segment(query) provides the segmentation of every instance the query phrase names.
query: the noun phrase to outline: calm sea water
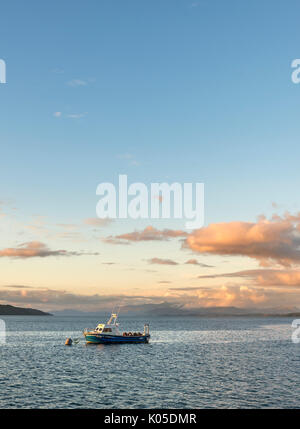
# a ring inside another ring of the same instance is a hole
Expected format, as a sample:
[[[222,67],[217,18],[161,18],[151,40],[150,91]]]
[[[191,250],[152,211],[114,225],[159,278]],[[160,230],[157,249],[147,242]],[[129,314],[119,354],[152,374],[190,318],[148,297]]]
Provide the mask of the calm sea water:
[[[12,317],[4,317],[7,329],[7,344],[0,346],[0,408],[181,408],[231,408],[300,407],[300,344],[293,344],[291,340],[291,319],[254,319],[238,318],[228,319],[166,318],[149,320],[152,338],[150,344],[106,345],[85,345],[83,336],[77,345],[70,347],[63,346],[67,336],[79,337],[85,327],[94,327],[99,320],[86,317]],[[142,330],[144,320],[121,317],[120,321],[124,330]]]

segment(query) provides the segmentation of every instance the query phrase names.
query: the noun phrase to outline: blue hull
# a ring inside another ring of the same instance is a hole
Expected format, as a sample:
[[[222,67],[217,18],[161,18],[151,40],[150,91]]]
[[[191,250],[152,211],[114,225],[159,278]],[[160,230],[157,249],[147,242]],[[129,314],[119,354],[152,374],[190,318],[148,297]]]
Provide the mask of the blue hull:
[[[87,343],[90,344],[102,344],[123,343],[148,343],[150,339],[150,335],[142,336],[111,336],[107,335],[103,336],[100,335],[86,334],[85,337]]]

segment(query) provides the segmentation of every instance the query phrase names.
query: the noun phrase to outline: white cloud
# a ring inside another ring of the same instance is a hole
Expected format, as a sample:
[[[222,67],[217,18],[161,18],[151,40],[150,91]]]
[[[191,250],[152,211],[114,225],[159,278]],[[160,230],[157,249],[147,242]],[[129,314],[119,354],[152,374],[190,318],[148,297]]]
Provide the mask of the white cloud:
[[[70,114],[68,114],[67,117],[73,119],[78,119],[86,116],[88,112],[84,112],[86,113]]]
[[[74,79],[66,83],[68,84],[68,85],[72,87],[85,86],[87,85],[87,82],[83,80],[79,79]]]
[[[133,157],[135,156],[130,153],[122,153],[124,154],[119,154],[116,156],[120,159],[126,160],[128,161],[130,165],[134,166],[138,166],[141,164]]]

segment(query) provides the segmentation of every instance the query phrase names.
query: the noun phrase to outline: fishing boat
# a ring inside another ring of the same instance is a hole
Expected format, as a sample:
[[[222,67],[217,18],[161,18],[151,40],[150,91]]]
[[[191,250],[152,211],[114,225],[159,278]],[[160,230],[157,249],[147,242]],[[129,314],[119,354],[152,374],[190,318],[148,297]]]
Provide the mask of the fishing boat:
[[[90,331],[85,329],[83,333],[87,344],[96,344],[119,343],[148,343],[150,339],[149,324],[144,324],[144,333],[138,332],[125,332],[121,333],[119,330],[119,322],[117,324],[118,314],[112,313],[107,323],[102,324],[98,324],[95,329]]]

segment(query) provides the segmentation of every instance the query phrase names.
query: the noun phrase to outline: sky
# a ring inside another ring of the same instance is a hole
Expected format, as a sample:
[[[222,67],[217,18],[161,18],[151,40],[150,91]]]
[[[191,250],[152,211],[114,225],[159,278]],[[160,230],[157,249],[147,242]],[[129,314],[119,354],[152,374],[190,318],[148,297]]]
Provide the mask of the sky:
[[[230,306],[262,308],[283,306],[300,308],[299,232],[300,228],[299,180],[300,86],[291,81],[291,61],[300,57],[299,2],[220,0],[114,0],[62,1],[13,0],[2,5],[0,19],[0,58],[7,63],[7,83],[0,86],[0,302],[49,310],[71,308],[94,311],[117,302],[129,304],[169,302],[187,307]],[[183,220],[145,220],[119,219],[104,221],[96,217],[97,185],[102,182],[117,183],[119,174],[126,174],[130,183],[177,182],[205,183],[205,223],[203,228],[186,232]]]

